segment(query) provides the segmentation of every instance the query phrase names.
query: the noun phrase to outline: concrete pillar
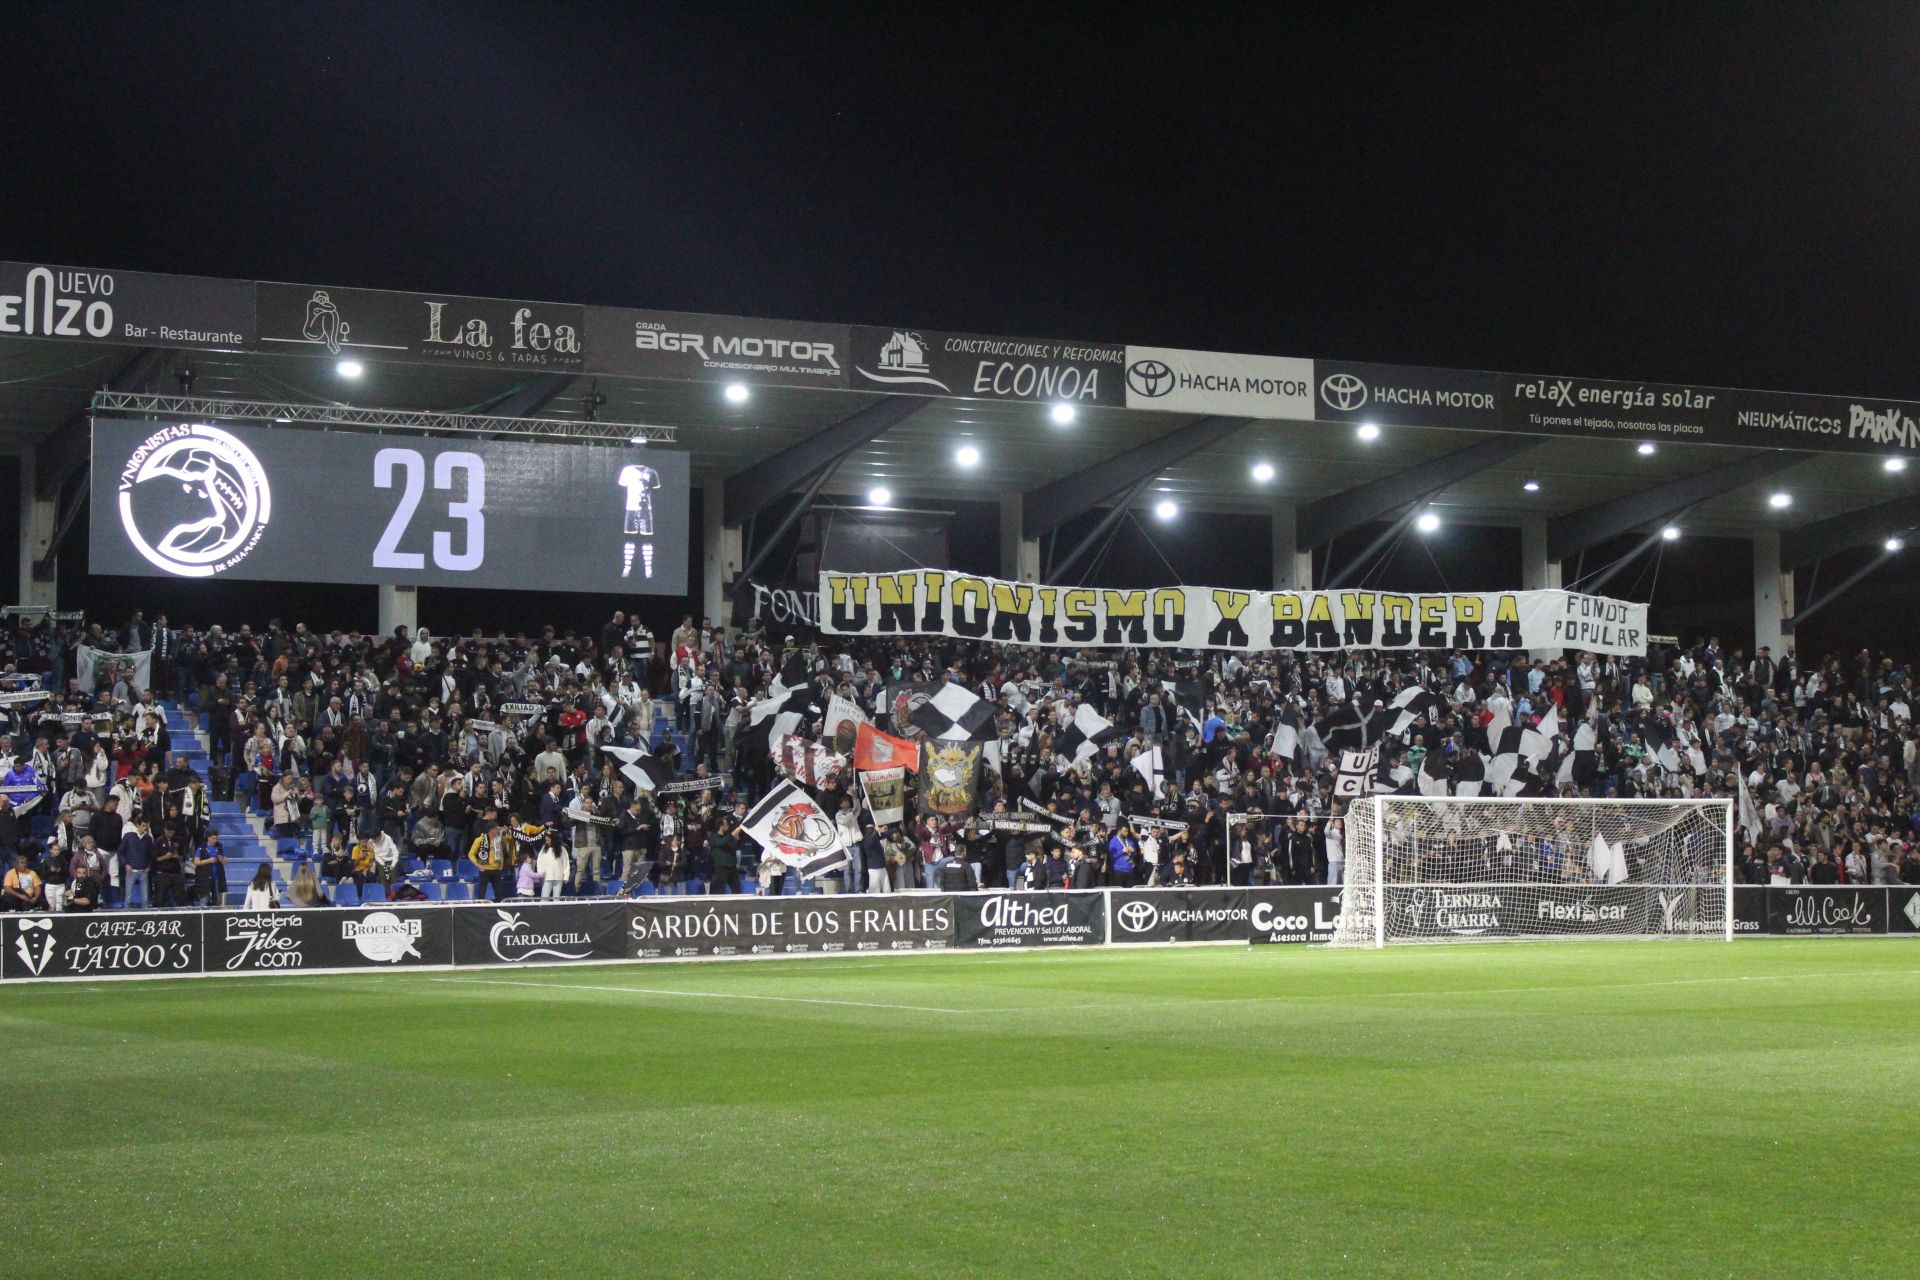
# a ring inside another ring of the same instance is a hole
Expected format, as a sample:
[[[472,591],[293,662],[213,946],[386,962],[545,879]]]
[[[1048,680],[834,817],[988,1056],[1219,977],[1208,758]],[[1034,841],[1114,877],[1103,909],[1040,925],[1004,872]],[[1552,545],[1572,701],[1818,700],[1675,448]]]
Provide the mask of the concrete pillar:
[[[1783,620],[1791,615],[1793,587],[1791,572],[1782,573],[1779,530],[1765,529],[1755,533],[1752,538],[1753,596],[1755,650],[1766,645],[1776,661],[1789,651],[1793,642],[1792,634],[1783,630]]]
[[[1004,579],[1027,582],[1039,582],[1040,573],[1038,539],[1024,539],[1022,494],[1010,491],[1000,496],[999,545],[999,576]]]
[[[381,636],[391,637],[397,626],[406,626],[410,633],[419,627],[417,588],[409,586],[392,586],[382,584],[378,589],[378,625]]]
[[[1522,522],[1522,588],[1527,590],[1562,589],[1562,562],[1547,559],[1546,517],[1525,517]]]
[[[57,602],[57,570],[45,581],[35,581],[33,575],[34,562],[45,556],[50,545],[57,521],[57,502],[37,497],[36,452],[30,448],[22,452],[20,461],[19,598],[15,603],[53,608]]]
[[[1271,522],[1272,532],[1272,569],[1274,590],[1314,590],[1312,549],[1300,549],[1297,540],[1297,505],[1289,502],[1275,503]]]
[[[721,486],[717,482],[702,490],[702,586],[701,615],[720,625],[728,625],[730,618],[725,606],[727,586],[737,559],[728,561],[724,498]],[[737,545],[738,529],[732,531]]]

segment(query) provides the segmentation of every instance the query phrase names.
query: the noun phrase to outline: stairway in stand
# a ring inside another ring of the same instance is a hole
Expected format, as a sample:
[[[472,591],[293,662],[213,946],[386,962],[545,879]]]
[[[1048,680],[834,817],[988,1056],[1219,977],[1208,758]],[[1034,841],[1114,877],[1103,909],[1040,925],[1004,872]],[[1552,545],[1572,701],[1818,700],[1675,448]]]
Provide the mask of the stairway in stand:
[[[285,895],[291,868],[290,862],[278,856],[277,846],[260,814],[251,813],[242,801],[211,801],[210,828],[218,832],[228,860],[228,905],[243,903],[246,887],[263,861],[274,866],[276,900]],[[204,732],[199,728],[199,715],[169,702],[165,704],[168,729],[174,754],[203,779],[211,781],[212,762]]]

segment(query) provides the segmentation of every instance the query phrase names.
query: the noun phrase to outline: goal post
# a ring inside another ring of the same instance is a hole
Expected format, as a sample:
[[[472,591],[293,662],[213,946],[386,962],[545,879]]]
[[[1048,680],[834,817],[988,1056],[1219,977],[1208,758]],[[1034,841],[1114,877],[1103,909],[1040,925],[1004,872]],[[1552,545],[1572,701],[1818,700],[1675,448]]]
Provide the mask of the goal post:
[[[1357,800],[1347,812],[1347,862],[1341,910],[1332,945],[1382,947],[1390,944],[1534,938],[1594,939],[1733,938],[1733,813],[1729,800],[1508,799],[1378,796]]]

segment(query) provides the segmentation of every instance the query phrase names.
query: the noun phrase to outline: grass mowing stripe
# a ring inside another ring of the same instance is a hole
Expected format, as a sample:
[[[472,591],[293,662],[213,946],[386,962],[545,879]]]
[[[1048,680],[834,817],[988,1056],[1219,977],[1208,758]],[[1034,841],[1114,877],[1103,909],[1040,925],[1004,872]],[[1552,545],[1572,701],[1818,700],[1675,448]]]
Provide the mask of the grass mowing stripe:
[[[595,991],[691,998],[734,999],[950,1014],[962,1014],[978,1012],[1002,1012],[998,1010],[966,1009],[808,997],[781,996],[731,992],[683,991],[642,987],[522,981],[493,979],[433,978],[434,982],[458,985],[504,986],[565,991]]]

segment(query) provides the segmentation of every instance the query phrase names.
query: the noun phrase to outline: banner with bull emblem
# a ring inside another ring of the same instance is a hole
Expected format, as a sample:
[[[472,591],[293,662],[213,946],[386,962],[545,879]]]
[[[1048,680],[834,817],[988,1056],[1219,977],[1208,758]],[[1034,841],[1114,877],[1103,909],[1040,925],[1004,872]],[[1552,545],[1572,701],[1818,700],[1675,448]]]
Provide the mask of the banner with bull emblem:
[[[772,788],[747,816],[742,829],[762,846],[765,857],[772,857],[807,879],[841,868],[849,858],[837,825],[808,792],[789,781],[782,781]]]

